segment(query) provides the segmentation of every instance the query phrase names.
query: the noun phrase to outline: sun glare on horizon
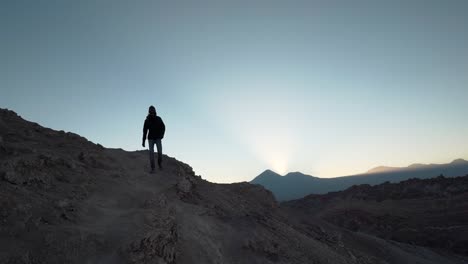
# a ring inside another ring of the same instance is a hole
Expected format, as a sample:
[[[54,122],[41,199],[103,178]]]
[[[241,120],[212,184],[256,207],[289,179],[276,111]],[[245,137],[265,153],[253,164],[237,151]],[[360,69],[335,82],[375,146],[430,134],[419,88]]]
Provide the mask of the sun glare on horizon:
[[[249,80],[249,82],[256,85],[251,86],[243,83],[231,83],[235,87],[243,87],[245,93],[240,93],[238,88],[234,89],[230,89],[227,91],[239,91],[236,94],[230,93],[223,96],[224,99],[221,105],[215,100],[212,105],[213,109],[222,125],[235,141],[242,145],[246,150],[250,151],[265,169],[270,169],[282,175],[288,172],[290,163],[295,152],[297,144],[296,139],[298,138],[297,133],[302,129],[295,123],[296,119],[303,118],[297,109],[292,116],[290,112],[301,106],[294,104],[289,105],[284,99],[293,95],[280,93],[273,91],[285,91],[269,81]],[[292,84],[282,84],[286,87],[292,87]],[[297,102],[297,100],[290,99],[291,102]],[[243,95],[248,93],[248,97]]]
[[[283,160],[275,160],[271,165],[272,170],[279,174],[283,175],[287,173],[288,169],[287,163]]]

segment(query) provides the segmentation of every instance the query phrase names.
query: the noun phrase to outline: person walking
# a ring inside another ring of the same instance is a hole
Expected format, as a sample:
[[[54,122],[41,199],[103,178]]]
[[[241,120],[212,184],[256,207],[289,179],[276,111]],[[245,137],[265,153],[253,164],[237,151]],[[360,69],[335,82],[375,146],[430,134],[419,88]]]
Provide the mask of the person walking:
[[[156,110],[154,106],[149,106],[148,114],[144,122],[143,133],[143,139],[142,146],[145,147],[146,138],[148,138],[149,156],[151,168],[151,172],[154,172],[155,167],[154,152],[154,145],[156,144],[158,155],[158,165],[161,170],[162,168],[162,140],[164,136],[165,132],[165,125],[162,119],[157,115]]]

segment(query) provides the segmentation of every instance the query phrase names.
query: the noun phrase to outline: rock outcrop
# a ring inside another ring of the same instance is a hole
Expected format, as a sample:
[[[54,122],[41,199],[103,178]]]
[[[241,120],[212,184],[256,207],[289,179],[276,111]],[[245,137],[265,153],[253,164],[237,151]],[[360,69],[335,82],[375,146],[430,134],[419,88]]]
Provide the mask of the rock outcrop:
[[[411,179],[396,184],[388,183],[374,186],[366,185],[354,186],[344,191],[331,193],[324,195],[310,195],[302,199],[286,202],[282,206],[311,215],[313,215],[328,222],[355,232],[364,232],[384,239],[440,249],[445,249],[457,254],[468,255],[468,176],[450,178],[440,177],[429,179]]]
[[[118,149],[107,149],[78,135],[44,128],[37,124],[26,121],[11,111],[0,109],[0,263],[12,264],[65,263],[232,263],[436,263],[466,263],[467,259],[448,252],[436,252],[427,248],[398,243],[366,234],[349,231],[318,218],[309,217],[303,222],[291,208],[278,204],[270,192],[259,186],[247,183],[225,184],[216,184],[208,182],[196,175],[190,166],[168,156],[164,157],[165,167],[154,174],[148,173],[147,153],[143,151],[129,152]]]

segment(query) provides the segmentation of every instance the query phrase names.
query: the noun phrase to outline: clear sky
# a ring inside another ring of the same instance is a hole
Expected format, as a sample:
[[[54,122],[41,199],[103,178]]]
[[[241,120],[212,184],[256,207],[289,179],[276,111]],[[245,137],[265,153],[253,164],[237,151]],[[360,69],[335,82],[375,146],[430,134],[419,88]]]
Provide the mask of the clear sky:
[[[378,165],[405,166],[414,163],[445,163],[457,158],[468,158],[468,1],[398,1],[348,1],[274,1],[161,1],[73,0],[41,1],[1,0],[0,5],[0,107],[15,110],[25,118],[55,129],[72,131],[104,146],[132,150],[141,149],[142,126],[149,105],[154,105],[168,127],[163,144],[166,153],[191,165],[196,173],[213,182],[249,181],[268,167],[278,172],[299,171],[321,177],[331,177],[363,172]]]

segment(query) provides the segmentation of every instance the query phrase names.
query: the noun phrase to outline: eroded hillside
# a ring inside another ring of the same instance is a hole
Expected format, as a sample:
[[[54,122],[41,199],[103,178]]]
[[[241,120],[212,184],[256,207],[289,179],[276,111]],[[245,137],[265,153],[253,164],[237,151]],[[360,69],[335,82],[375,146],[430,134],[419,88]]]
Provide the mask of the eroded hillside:
[[[468,255],[468,175],[463,177],[448,178],[440,177],[429,179],[411,179],[396,184],[388,183],[374,186],[366,185],[354,186],[344,191],[330,193],[323,195],[310,195],[302,199],[282,203],[284,207],[294,209],[290,212],[300,212],[306,215],[313,215],[328,222],[355,232],[362,232],[377,236],[381,238],[429,247],[446,249],[458,254]]]
[[[445,251],[438,252],[425,248],[387,240],[363,233],[356,233],[329,223],[319,218],[309,217],[309,221],[302,221],[275,201],[271,193],[259,186],[247,183],[227,184],[216,184],[208,182],[197,176],[189,166],[170,157],[165,157],[165,169],[149,175],[147,165],[147,153],[143,151],[129,152],[118,149],[106,149],[75,134],[52,130],[24,120],[12,111],[0,109],[0,263],[302,263],[465,263],[466,259]]]

